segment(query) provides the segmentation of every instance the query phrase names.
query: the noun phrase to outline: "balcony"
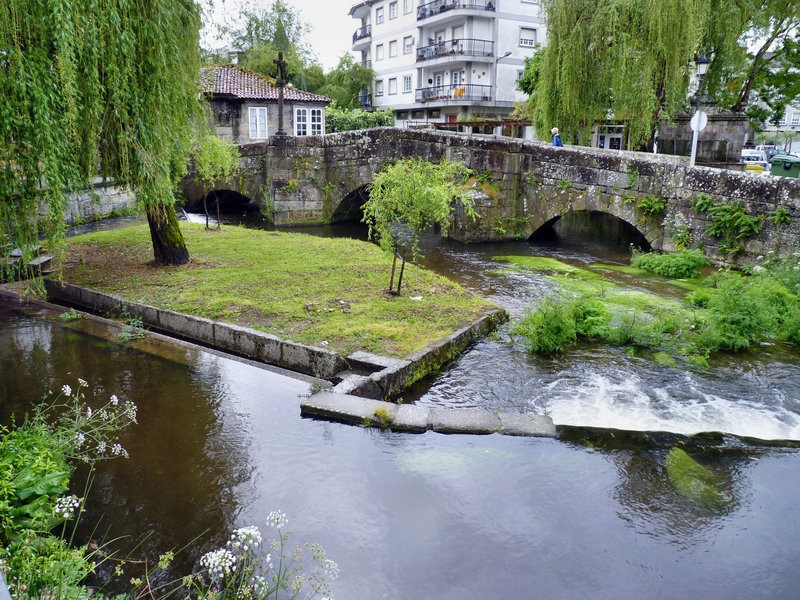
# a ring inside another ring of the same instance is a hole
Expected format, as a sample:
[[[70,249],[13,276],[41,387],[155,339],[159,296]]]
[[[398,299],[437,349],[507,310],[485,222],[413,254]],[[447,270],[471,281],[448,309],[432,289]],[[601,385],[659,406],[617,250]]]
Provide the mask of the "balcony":
[[[372,66],[372,60],[370,59],[366,59],[362,60],[362,65],[366,67],[371,68]]]
[[[471,39],[454,39],[440,42],[430,45],[417,48],[417,54],[416,61],[421,62],[435,59],[448,57],[453,58],[461,56],[468,57],[493,57],[493,41],[489,40]]]
[[[468,102],[478,102],[491,100],[492,85],[463,84],[461,85],[446,85],[421,88],[416,89],[415,101],[420,103],[443,102],[461,103]]]
[[[417,19],[418,21],[437,16],[448,11],[462,11],[466,10],[479,11],[495,11],[494,1],[490,0],[433,0],[435,1],[420,5],[417,10]]]
[[[353,50],[358,50],[362,47],[368,47],[370,43],[371,35],[371,25],[368,24],[361,27],[354,32],[352,40],[353,40]]]

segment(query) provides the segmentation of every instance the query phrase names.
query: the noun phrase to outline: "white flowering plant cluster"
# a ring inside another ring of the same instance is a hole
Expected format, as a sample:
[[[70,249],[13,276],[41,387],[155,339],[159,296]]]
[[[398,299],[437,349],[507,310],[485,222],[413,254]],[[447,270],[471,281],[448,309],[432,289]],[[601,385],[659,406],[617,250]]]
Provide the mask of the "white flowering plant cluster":
[[[118,457],[128,458],[129,454],[116,439],[120,431],[132,424],[137,423],[137,406],[129,400],[123,401],[113,394],[100,406],[92,407],[84,395],[89,383],[79,377],[76,389],[67,384],[63,385],[59,393],[46,395],[44,401],[34,409],[34,420],[49,423],[54,433],[61,441],[67,458],[89,463],[100,460]]]
[[[286,515],[279,511],[273,511],[268,515],[267,526],[276,528],[278,537],[269,542],[268,552],[265,552],[261,531],[255,526],[244,527],[234,531],[225,547],[208,552],[200,560],[200,572],[194,575],[186,577],[183,583],[199,598],[214,598],[220,600],[246,598],[256,600],[287,598],[291,599],[320,597],[324,600],[329,600],[331,583],[338,575],[338,565],[328,558],[322,547],[316,544],[298,546],[290,553],[287,543],[293,532],[283,530],[289,524]]]
[[[22,424],[0,427],[0,567],[14,596],[18,598],[75,598],[87,596],[83,580],[94,570],[95,552],[86,547],[76,548],[69,543],[83,508],[84,499],[67,493],[75,460],[92,464],[98,460],[128,456],[117,438],[119,432],[137,419],[137,407],[112,395],[104,402],[88,402],[85,392],[90,384],[79,378],[75,384],[64,384],[56,394],[50,393],[24,418]]]

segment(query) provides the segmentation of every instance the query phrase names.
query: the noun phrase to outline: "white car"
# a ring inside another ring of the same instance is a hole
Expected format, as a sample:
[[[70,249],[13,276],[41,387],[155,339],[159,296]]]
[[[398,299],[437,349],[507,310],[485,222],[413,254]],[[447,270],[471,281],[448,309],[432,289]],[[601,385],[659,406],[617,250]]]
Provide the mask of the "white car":
[[[741,152],[741,162],[745,163],[747,171],[764,172],[769,173],[770,167],[766,154],[763,150],[749,149],[743,149]]]

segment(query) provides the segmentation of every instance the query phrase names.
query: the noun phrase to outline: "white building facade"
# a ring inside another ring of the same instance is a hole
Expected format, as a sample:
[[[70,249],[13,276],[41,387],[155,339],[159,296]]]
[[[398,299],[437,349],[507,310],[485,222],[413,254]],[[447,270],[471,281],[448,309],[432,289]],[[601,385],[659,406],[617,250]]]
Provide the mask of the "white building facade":
[[[361,52],[362,62],[374,69],[375,75],[372,90],[362,98],[362,105],[393,110],[398,126],[455,123],[460,120],[492,119],[506,116],[513,110],[515,101],[524,101],[526,97],[515,85],[523,70],[523,59],[531,54],[536,43],[544,44],[545,30],[538,0],[363,0],[351,8],[350,14],[361,23],[353,35],[353,51]]]

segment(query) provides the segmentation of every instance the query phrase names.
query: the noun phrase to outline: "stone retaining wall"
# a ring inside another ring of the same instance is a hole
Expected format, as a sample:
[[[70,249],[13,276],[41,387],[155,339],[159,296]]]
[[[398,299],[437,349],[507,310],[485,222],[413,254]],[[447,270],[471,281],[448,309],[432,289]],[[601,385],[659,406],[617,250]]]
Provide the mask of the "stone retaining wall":
[[[273,335],[248,328],[158,308],[153,306],[127,300],[121,297],[45,278],[44,282],[49,297],[97,313],[141,319],[143,324],[172,335],[244,357],[328,380],[340,381],[334,391],[378,399],[395,396],[412,383],[441,367],[481,336],[486,334],[507,318],[507,313],[499,309],[442,340],[415,353],[407,360],[387,358],[359,351],[345,358],[329,350],[282,339]]]
[[[64,209],[65,223],[69,226],[102,219],[116,214],[131,212],[137,210],[137,201],[134,193],[114,186],[100,179],[95,179],[91,189],[67,197],[68,201]]]

